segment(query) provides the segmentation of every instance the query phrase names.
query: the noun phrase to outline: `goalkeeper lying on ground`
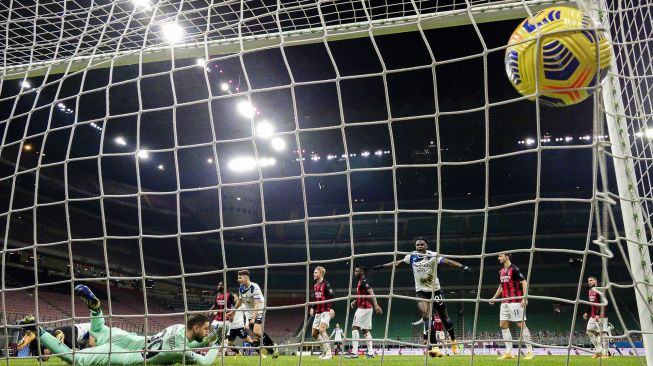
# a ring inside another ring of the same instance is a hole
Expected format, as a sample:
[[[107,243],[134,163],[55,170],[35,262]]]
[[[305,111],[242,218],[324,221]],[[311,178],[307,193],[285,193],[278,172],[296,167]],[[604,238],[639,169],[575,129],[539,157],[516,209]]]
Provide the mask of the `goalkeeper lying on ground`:
[[[209,318],[202,314],[195,314],[188,317],[186,326],[179,324],[168,327],[161,332],[148,338],[130,333],[118,328],[110,328],[105,325],[103,315],[100,309],[100,301],[87,286],[77,285],[74,292],[81,297],[91,310],[91,321],[90,334],[96,341],[96,346],[72,353],[72,350],[58,339],[40,327],[37,330],[41,344],[69,364],[81,366],[108,365],[130,365],[143,364],[145,359],[151,365],[168,365],[178,363],[195,364],[207,365],[212,363],[221,351],[217,348],[213,348],[205,355],[194,353],[189,349],[211,346],[216,343],[220,344],[220,331],[216,330],[207,336],[209,329]]]

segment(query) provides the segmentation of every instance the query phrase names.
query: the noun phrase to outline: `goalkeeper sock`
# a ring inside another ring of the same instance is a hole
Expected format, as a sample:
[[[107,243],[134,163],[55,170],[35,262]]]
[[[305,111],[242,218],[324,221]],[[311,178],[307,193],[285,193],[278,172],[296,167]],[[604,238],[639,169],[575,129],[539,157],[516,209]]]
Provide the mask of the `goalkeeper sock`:
[[[366,341],[367,349],[367,354],[370,355],[374,355],[373,345],[372,336],[370,331],[369,331],[365,334],[364,338],[368,341]]]
[[[359,331],[357,330],[352,330],[352,353],[354,354],[358,354],[359,343],[358,338],[359,340]]]
[[[532,353],[533,351],[532,344],[530,344],[531,340],[532,340],[530,331],[529,329],[525,327],[523,330],[523,335],[522,337],[524,342],[528,342],[526,344],[526,348],[528,353]]]
[[[506,353],[512,353],[512,345],[513,347],[512,340],[512,336],[510,330],[511,329],[502,329],[501,332],[502,332],[502,336],[505,341]]]

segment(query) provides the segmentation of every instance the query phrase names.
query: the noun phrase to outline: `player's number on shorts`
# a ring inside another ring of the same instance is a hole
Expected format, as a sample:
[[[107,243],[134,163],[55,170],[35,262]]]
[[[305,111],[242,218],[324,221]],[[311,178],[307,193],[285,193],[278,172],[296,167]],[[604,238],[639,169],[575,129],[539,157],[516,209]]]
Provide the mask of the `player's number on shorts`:
[[[158,354],[158,351],[161,350],[163,342],[163,338],[166,333],[167,330],[162,331],[164,332],[158,333],[150,338],[149,342],[146,348],[147,348],[148,351],[145,358],[148,359]]]
[[[519,309],[513,309],[514,315],[517,317],[521,316],[520,311]]]

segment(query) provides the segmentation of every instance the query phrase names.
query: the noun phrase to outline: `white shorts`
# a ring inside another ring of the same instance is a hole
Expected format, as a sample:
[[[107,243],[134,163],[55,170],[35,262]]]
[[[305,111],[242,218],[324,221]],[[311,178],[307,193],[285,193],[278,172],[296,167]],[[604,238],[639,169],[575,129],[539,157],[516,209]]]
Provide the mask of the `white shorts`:
[[[435,332],[436,340],[439,341],[444,341],[445,339],[445,335],[444,331],[437,331]]]
[[[595,318],[591,317],[588,321],[586,330],[589,332],[590,331],[599,333],[608,331],[608,319],[606,318],[601,318],[597,322]]]
[[[500,320],[503,321],[517,322],[526,321],[526,317],[524,309],[520,303],[502,303],[500,309]]]
[[[369,308],[370,309],[362,308],[357,308],[357,309],[354,315],[353,320],[352,326],[362,329],[368,330],[372,329],[372,317],[373,309]]]
[[[329,326],[330,320],[331,319],[330,312],[322,312],[324,313],[315,314],[312,326],[313,329],[319,329],[320,323],[322,323],[326,324],[326,328],[330,327]]]

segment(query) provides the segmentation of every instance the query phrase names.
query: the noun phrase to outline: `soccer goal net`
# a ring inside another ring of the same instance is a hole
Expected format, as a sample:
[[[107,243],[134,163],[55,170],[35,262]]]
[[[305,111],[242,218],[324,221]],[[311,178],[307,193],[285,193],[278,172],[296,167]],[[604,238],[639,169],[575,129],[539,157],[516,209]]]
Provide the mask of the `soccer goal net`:
[[[99,298],[106,325],[142,337],[150,352],[164,330],[202,313],[231,325],[221,336],[236,343],[217,343],[224,365],[232,354],[252,354],[252,365],[268,352],[301,363],[312,357],[377,357],[380,363],[397,363],[391,357],[465,356],[472,365],[477,358],[559,357],[561,364],[578,363],[574,358],[623,357],[628,364],[653,364],[653,288],[649,248],[652,238],[651,201],[653,46],[653,5],[637,1],[492,0],[278,1],[254,0],[11,0],[0,3],[0,31],[3,47],[0,68],[0,192],[2,356],[11,363],[18,356],[40,357],[47,353],[42,334],[25,344],[27,314],[46,332],[89,322],[92,316],[74,288],[84,284]],[[613,49],[610,72],[588,100],[570,107],[553,108],[519,95],[508,81],[504,59],[509,37],[522,20],[550,6],[578,7],[593,19],[593,32],[604,32]],[[426,294],[419,278],[421,261],[435,260],[440,291]],[[227,293],[235,294],[246,307],[231,318]],[[110,339],[112,357],[139,350],[122,349]],[[436,253],[410,255],[421,245]],[[83,357],[75,340],[70,348],[75,357]],[[244,269],[259,289],[242,279]],[[144,363],[154,353],[142,352]]]

